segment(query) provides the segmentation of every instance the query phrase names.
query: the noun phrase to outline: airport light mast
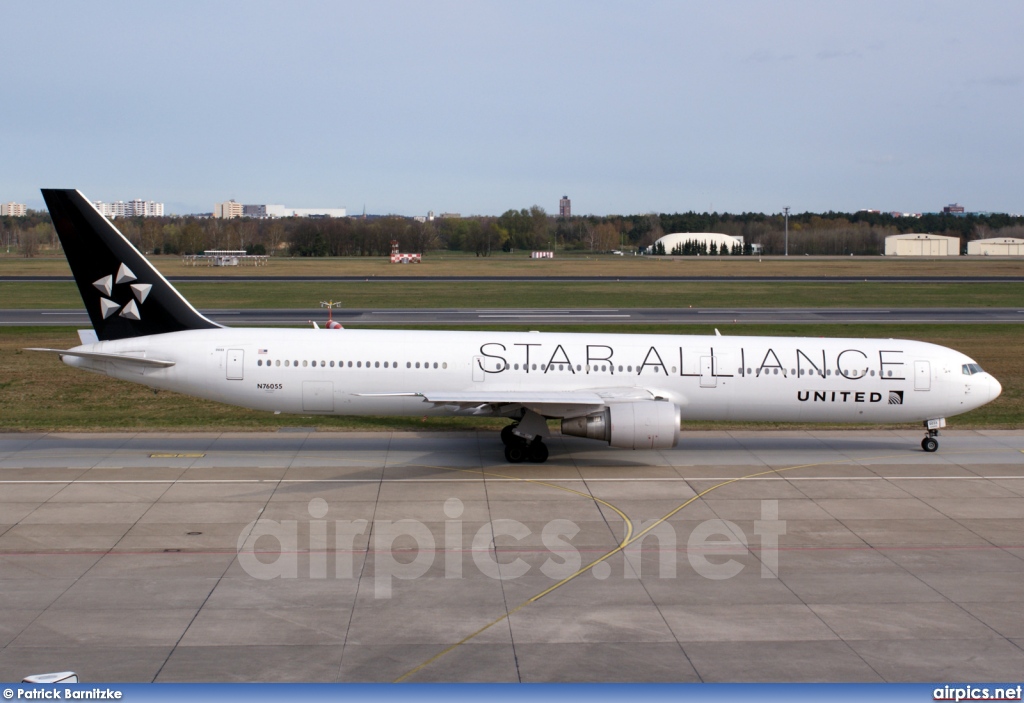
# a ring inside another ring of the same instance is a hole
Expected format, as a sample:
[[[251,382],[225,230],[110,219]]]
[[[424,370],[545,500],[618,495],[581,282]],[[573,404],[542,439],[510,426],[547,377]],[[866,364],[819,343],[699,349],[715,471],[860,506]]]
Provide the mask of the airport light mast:
[[[784,238],[785,246],[785,256],[788,256],[788,219],[790,207],[785,205],[784,209],[785,223],[785,240]]]

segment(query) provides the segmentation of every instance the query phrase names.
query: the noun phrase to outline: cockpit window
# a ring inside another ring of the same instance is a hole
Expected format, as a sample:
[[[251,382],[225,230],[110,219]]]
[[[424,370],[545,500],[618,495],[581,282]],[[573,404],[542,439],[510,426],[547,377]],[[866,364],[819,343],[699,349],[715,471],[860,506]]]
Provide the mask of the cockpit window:
[[[982,373],[983,371],[979,364],[973,363],[962,365],[962,371],[963,375],[973,375],[978,373]]]

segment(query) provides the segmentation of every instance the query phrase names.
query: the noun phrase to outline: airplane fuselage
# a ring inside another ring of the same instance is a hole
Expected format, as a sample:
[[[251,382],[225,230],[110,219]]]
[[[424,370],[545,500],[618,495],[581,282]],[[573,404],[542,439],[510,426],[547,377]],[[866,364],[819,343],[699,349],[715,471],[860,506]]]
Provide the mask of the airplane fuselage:
[[[686,420],[901,423],[948,417],[982,406],[999,394],[999,383],[959,352],[933,344],[906,340],[563,333],[259,329],[220,329],[182,331],[84,345],[68,351],[94,351],[172,361],[174,366],[155,368],[68,356],[64,363],[130,381],[257,410],[297,414],[402,415],[504,414],[500,407],[432,402],[426,398],[439,392],[491,394],[596,391],[611,402],[633,398],[672,401]]]

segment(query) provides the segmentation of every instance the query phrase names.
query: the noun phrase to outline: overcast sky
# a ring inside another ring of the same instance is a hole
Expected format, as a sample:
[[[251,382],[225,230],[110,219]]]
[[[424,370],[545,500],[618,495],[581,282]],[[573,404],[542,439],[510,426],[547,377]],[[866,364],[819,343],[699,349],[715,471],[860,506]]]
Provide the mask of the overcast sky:
[[[76,187],[95,200],[151,199],[165,202],[169,213],[207,212],[222,200],[411,215],[429,211],[492,214],[536,204],[556,213],[560,196],[569,194],[576,214],[703,211],[742,212],[857,210],[935,211],[956,200],[970,210],[1024,213],[1024,4],[1017,0],[980,2],[738,2],[292,2],[73,2],[5,0],[1,11],[0,198],[42,207],[39,187]]]

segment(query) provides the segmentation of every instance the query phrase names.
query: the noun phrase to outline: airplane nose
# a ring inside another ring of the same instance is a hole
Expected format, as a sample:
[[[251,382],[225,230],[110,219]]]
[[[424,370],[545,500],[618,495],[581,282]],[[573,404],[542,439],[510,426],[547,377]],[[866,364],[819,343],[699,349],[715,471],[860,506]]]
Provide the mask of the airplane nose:
[[[999,381],[990,375],[989,376],[989,382],[990,400],[993,400],[1000,396],[1002,392],[1002,387]]]

